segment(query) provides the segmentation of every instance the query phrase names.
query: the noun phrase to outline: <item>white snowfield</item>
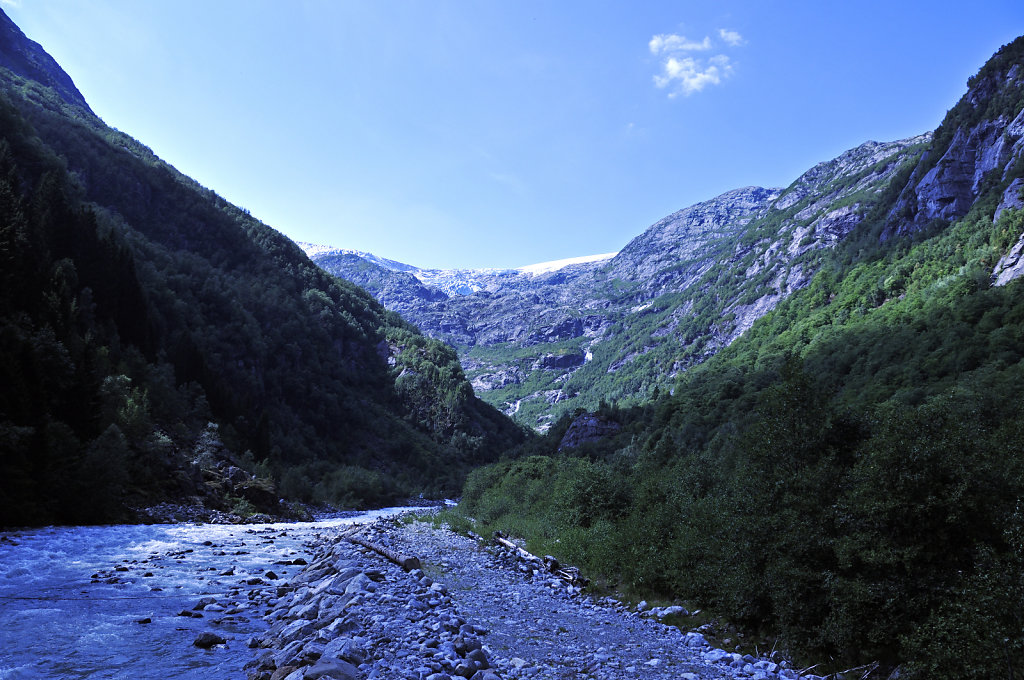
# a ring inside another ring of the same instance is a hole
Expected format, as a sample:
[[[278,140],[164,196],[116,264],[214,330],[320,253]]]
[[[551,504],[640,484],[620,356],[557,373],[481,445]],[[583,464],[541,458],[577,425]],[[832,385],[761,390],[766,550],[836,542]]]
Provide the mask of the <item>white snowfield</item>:
[[[618,252],[592,255],[569,258],[524,266],[516,268],[517,271],[533,275],[538,275],[557,271],[571,265],[605,261],[609,260],[616,256]]]
[[[514,272],[534,276],[551,273],[572,265],[605,261],[612,259],[618,252],[581,256],[527,265],[511,269],[491,268],[463,269],[426,269],[381,257],[371,253],[300,241],[296,242],[310,258],[327,254],[346,254],[355,255],[391,270],[409,272],[425,283],[447,288],[451,286],[451,282],[457,280],[469,289],[476,290],[482,286],[473,286],[475,278],[481,276],[491,276],[509,272]]]
[[[534,264],[528,264],[510,269],[503,269],[499,267],[491,267],[471,269],[425,269],[414,264],[407,264],[362,251],[297,241],[296,245],[310,257],[327,254],[354,255],[397,271],[412,271],[421,280],[420,274],[423,273],[427,279],[436,279],[440,274],[453,275],[460,273],[467,274],[494,274],[506,271],[517,271],[534,275],[556,271],[573,264],[585,264],[589,262],[603,262],[615,256],[618,252],[595,255],[584,255]]]

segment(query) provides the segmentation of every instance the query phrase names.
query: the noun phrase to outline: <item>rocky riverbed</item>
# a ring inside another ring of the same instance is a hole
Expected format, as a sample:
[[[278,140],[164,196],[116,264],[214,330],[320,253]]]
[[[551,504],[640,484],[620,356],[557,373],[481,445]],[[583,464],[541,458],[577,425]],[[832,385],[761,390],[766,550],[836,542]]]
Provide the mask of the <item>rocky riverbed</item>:
[[[247,640],[266,633],[265,602],[276,598],[279,586],[298,574],[318,546],[356,522],[369,522],[400,509],[388,509],[345,517],[321,518],[314,522],[278,524],[176,524],[46,527],[0,532],[0,680],[61,680],[111,678],[198,680],[245,677],[244,665],[255,656]]]
[[[788,679],[802,677],[783,660],[744,656],[711,647],[701,634],[666,625],[648,612],[636,612],[609,598],[596,599],[548,572],[542,563],[524,560],[518,551],[465,537],[423,522],[387,520],[325,537],[305,567],[260,602],[271,629],[248,643],[257,650],[247,669],[249,680],[299,680],[372,678],[409,680],[500,679],[640,678],[682,680],[722,678]],[[407,570],[351,538],[374,545],[406,564]]]

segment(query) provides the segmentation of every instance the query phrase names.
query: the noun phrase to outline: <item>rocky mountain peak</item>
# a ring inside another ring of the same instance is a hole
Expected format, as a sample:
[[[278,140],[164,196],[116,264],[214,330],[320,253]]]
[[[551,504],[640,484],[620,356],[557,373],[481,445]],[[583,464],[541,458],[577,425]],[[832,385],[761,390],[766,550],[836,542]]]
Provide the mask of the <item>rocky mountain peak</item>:
[[[765,208],[778,197],[781,190],[750,186],[730,191],[714,198],[682,209],[660,220],[627,244],[611,263],[610,274],[629,279],[662,266],[689,259],[706,250],[722,239],[733,234],[747,224],[755,213]]]
[[[927,135],[889,143],[869,142],[809,170],[785,190],[752,186],[736,189],[668,215],[634,238],[612,259],[590,258],[564,266],[482,271],[462,270],[459,279],[470,291],[433,300],[417,291],[424,283],[457,280],[420,269],[401,291],[390,285],[368,286],[368,264],[313,254],[313,260],[333,273],[369,287],[386,305],[407,317],[428,335],[448,341],[460,349],[463,367],[481,397],[526,424],[544,430],[559,413],[595,405],[601,398],[639,400],[670,384],[676,375],[716,354],[789,295],[808,284],[822,251],[832,248],[861,223],[870,206],[903,165],[913,161]]]
[[[1024,47],[1023,38],[1005,48],[972,79],[969,91],[937,131],[890,142],[867,141],[809,169],[784,189],[744,187],[684,208],[662,219],[634,238],[612,259],[578,264],[533,277],[509,269],[474,279],[472,293],[426,303],[416,301],[400,311],[431,336],[444,339],[460,348],[463,367],[480,396],[521,422],[542,430],[560,414],[594,406],[601,400],[637,403],[672,385],[675,378],[732,343],[790,295],[808,286],[831,251],[868,221],[867,240],[910,232],[937,219],[952,220],[966,215],[983,198],[999,192],[994,218],[1024,206],[1018,160],[1024,157]],[[992,281],[998,285],[1024,274],[1024,237],[996,267]]]

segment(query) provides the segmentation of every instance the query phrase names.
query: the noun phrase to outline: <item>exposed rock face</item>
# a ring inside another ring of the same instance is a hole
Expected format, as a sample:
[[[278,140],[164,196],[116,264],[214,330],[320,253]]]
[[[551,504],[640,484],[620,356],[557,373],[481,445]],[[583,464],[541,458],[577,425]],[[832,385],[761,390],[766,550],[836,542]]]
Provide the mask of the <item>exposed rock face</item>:
[[[535,363],[535,367],[543,370],[566,369],[572,368],[583,364],[585,360],[585,356],[581,353],[568,353],[560,355],[544,355]]]
[[[346,272],[345,278],[370,292],[383,304],[390,309],[398,310],[411,308],[426,303],[444,300],[448,297],[442,290],[423,285],[414,275],[406,271],[393,270],[375,262],[364,259],[356,254],[328,252],[319,256],[318,264],[327,271],[342,270]]]
[[[968,91],[937,132],[894,142],[868,142],[811,168],[786,189],[741,188],[671,214],[632,240],[615,257],[553,269],[432,273],[431,281],[446,281],[445,290],[472,291],[429,302],[414,299],[399,310],[429,335],[443,338],[460,348],[464,368],[482,397],[526,424],[542,430],[559,414],[579,407],[594,408],[599,400],[638,402],[669,386],[676,375],[714,355],[795,291],[808,286],[824,254],[857,230],[871,210],[881,217],[882,240],[961,218],[993,191],[1002,192],[993,219],[1024,205],[1020,167],[1024,154],[1024,38],[1004,48],[970,81]],[[1000,286],[1024,273],[1024,235],[993,270],[993,282]]]
[[[601,398],[619,401],[643,400],[686,368],[705,360],[738,337],[787,295],[807,285],[814,273],[817,254],[836,245],[862,222],[872,198],[884,188],[905,162],[911,162],[930,138],[926,135],[891,143],[868,142],[808,171],[785,190],[746,186],[671,214],[632,240],[614,257],[550,268],[429,273],[396,263],[394,275],[413,271],[418,280],[399,295],[382,285],[371,289],[384,303],[416,324],[425,334],[446,340],[459,348],[464,368],[480,396],[522,422],[543,431],[559,413],[579,407],[594,408]],[[307,247],[315,261],[333,274],[364,283],[366,266],[353,259],[329,258]],[[451,294],[440,300],[416,292],[427,281],[448,291],[474,289],[470,294]],[[376,264],[388,261],[370,256]]]
[[[727,238],[735,235],[750,222],[756,212],[763,209],[780,195],[781,190],[756,187],[747,187],[728,192],[714,199],[685,208],[659,221],[629,243],[610,263],[609,274],[627,281],[650,281],[655,285],[647,287],[649,292],[664,290],[698,273],[707,265],[707,261],[718,256]],[[686,267],[678,269],[680,263],[688,263]]]
[[[613,436],[621,430],[619,423],[601,417],[595,414],[586,413],[577,417],[570,425],[559,445],[559,451],[577,447],[587,442],[598,441],[607,437]]]
[[[956,125],[947,146],[929,150],[929,154],[942,154],[930,168],[928,156],[913,174],[891,214],[887,235],[911,233],[936,220],[952,221],[966,215],[984,190],[986,182],[996,182],[1007,179],[1015,162],[1024,153],[1024,110],[996,106],[996,111],[991,110],[997,99],[1010,100],[1024,98],[1024,68],[1004,49],[973,79],[967,93],[952,111],[943,126]]]
[[[973,204],[979,185],[986,173],[1003,165],[1010,152],[1010,148],[1005,142],[1004,133],[1007,121],[1002,120],[984,122],[974,129],[957,131],[949,148],[936,165],[921,180],[916,187],[913,196],[917,202],[914,223],[919,224],[935,219],[951,220],[965,215]]]
[[[994,271],[992,284],[996,286],[1002,286],[1019,277],[1024,274],[1024,240],[1024,236],[1022,236],[1006,255],[1003,256],[997,264]]]
[[[1024,179],[1018,178],[1013,180],[1004,192],[1002,198],[993,215],[993,221],[997,221],[1006,210],[1013,209],[1020,209],[1024,208]]]

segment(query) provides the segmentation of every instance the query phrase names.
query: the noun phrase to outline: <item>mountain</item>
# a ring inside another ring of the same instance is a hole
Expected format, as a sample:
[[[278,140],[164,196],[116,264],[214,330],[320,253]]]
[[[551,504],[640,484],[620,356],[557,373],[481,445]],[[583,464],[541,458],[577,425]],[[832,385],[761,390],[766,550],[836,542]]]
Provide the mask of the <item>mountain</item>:
[[[890,143],[869,142],[810,169],[784,190],[748,186],[684,209],[662,219],[611,256],[534,269],[458,271],[424,275],[423,270],[362,254],[310,249],[308,254],[325,270],[363,286],[430,336],[450,343],[459,350],[463,366],[479,396],[525,424],[544,432],[562,413],[595,408],[603,401],[638,404],[671,387],[679,375],[727,346],[786,297],[807,285],[826,254],[851,233],[887,195],[891,182],[901,182],[930,140],[930,134]]]
[[[1024,289],[1020,260],[1024,245],[1024,47],[1023,36],[1003,47],[982,67],[934,134],[889,145],[867,144],[807,172],[787,189],[759,202],[748,192],[706,204],[689,217],[657,225],[612,260],[642,279],[635,302],[660,310],[679,293],[659,293],[682,284],[677,327],[666,342],[682,353],[694,342],[699,353],[656,399],[630,406],[605,404],[590,414],[566,414],[504,461],[472,472],[458,510],[476,521],[476,532],[514,531],[528,539],[532,550],[578,566],[592,578],[641,598],[657,597],[703,612],[681,620],[730,650],[772,647],[793,656],[794,668],[816,665],[823,674],[856,667],[866,677],[989,678],[1017,676],[1024,665],[1024,409]],[[659,252],[666,247],[682,255],[678,269],[663,268]],[[723,214],[731,204],[747,223],[733,227]],[[694,317],[709,310],[716,327]]]
[[[36,82],[46,87],[58,95],[66,104],[91,114],[91,110],[69,76],[39,44],[28,39],[7,15],[0,11],[0,66],[8,70],[13,77]]]
[[[416,493],[455,493],[468,468],[496,457],[523,434],[502,415],[475,398],[452,349],[421,334],[358,287],[323,273],[287,238],[173,169],[136,140],[108,127],[91,112],[67,75],[3,15],[0,31],[0,248],[3,257],[0,313],[0,525],[107,520],[124,516],[124,505],[187,500],[247,514],[254,510],[277,511],[279,497],[346,504],[380,503]]]

